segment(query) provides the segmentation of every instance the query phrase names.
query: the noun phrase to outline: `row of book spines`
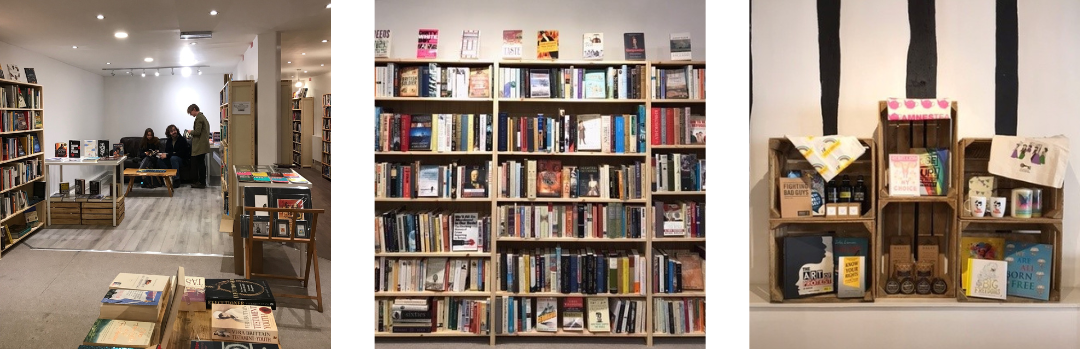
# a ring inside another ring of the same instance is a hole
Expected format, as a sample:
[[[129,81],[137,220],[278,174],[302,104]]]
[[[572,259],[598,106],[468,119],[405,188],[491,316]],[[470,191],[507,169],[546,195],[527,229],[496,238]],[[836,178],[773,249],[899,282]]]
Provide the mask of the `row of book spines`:
[[[499,290],[518,293],[557,292],[567,294],[573,293],[594,294],[604,293],[617,294],[644,294],[643,284],[645,279],[645,258],[635,251],[628,254],[624,251],[605,253],[600,251],[594,252],[591,248],[574,254],[563,254],[559,251],[538,251],[519,253],[499,253]]]
[[[672,203],[654,202],[652,209],[654,217],[654,229],[655,237],[660,238],[686,236],[696,238],[705,238],[706,233],[705,226],[705,203],[694,202],[691,201],[687,202],[678,202]],[[666,217],[682,217],[682,221],[676,220],[670,220]]]
[[[705,99],[705,68],[695,68],[688,66],[681,68],[661,68],[653,66],[649,81],[653,81],[652,88],[652,99]],[[681,89],[686,88],[686,96],[676,96],[671,94],[673,88]],[[675,74],[682,75],[681,79],[674,79],[668,80]],[[678,85],[678,84],[685,84],[685,88]],[[670,87],[669,83],[677,84]]]
[[[632,66],[623,65],[619,67],[610,67],[599,69],[576,68],[572,66],[565,68],[500,68],[501,97],[506,98],[602,99],[643,99],[642,93],[645,89],[647,79],[644,66]],[[546,85],[546,96],[541,92],[532,90]]]
[[[702,173],[703,175],[705,168],[705,159],[698,159],[696,154],[655,154],[652,159],[654,175],[652,186],[654,191],[666,192],[677,191],[700,191],[704,190]]]
[[[323,105],[327,107],[329,107],[331,104],[331,98],[330,94],[327,94],[323,96]]]
[[[468,67],[439,67],[437,63],[432,63],[416,66],[400,66],[394,63],[389,63],[384,67],[375,67],[376,81],[376,97],[433,97],[456,98],[490,98],[491,94],[490,73],[491,67],[472,68]],[[454,84],[449,83],[452,77]]]
[[[41,113],[37,111],[4,111],[0,117],[2,119],[0,125],[0,132],[25,131],[34,129],[41,124]],[[16,127],[16,125],[23,125],[26,127]]]
[[[376,269],[376,292],[411,292],[430,291],[445,292],[486,291],[489,272],[489,264],[487,260],[476,258],[394,258],[380,257]],[[426,281],[433,275],[438,275],[438,271],[443,271],[444,280],[440,289],[438,284],[430,284]],[[450,280],[456,280],[459,276],[463,278],[463,283],[455,285],[451,284]],[[430,262],[444,260],[445,264],[441,266]],[[439,269],[428,270],[429,265]]]
[[[706,128],[706,120],[704,115],[697,115],[693,113],[690,107],[674,108],[652,107],[650,111],[650,136],[652,145],[673,145],[704,144]],[[700,131],[701,136],[697,136]]]
[[[434,299],[422,306],[425,310],[411,310],[407,311],[393,310],[398,303],[387,300],[376,300],[378,310],[377,332],[405,333],[428,333],[443,330],[485,334],[487,329],[486,323],[489,311],[488,301],[476,300],[460,300],[448,297],[442,300]]]
[[[464,224],[461,229],[454,224],[454,220],[452,214],[410,213],[396,215],[392,217],[376,216],[376,237],[382,239],[378,242],[385,252],[461,252],[467,241],[456,240],[452,239],[452,235],[462,229],[473,228],[472,224]],[[481,217],[477,223],[478,242],[474,250],[478,252],[487,252],[490,245],[490,217]]]
[[[0,108],[19,108],[42,109],[41,93],[40,89],[14,85],[7,85],[5,86],[0,86],[0,93],[3,93],[0,97]]]
[[[418,161],[411,164],[391,163],[375,163],[376,184],[375,193],[377,198],[411,198],[426,197],[459,198],[484,198],[489,197],[490,193],[488,184],[491,183],[491,161],[487,161],[485,165],[461,165],[453,164],[445,166],[423,165]],[[470,188],[471,172],[477,171],[480,188]]]
[[[557,332],[560,328],[565,331],[571,331],[592,332],[586,324],[596,322],[595,318],[587,319],[584,315],[585,311],[581,298],[574,297],[564,298],[561,305],[555,304],[553,313],[543,315],[541,307],[549,307],[556,301],[552,298],[536,298],[535,307],[532,297],[507,297],[496,298],[496,307],[499,312],[496,317],[496,334],[505,334],[540,332]],[[597,332],[632,333],[645,333],[645,304],[643,300],[625,299],[613,299],[608,304],[608,313],[613,317],[608,319],[607,331],[594,331]],[[581,327],[570,328],[567,324],[579,322]],[[554,325],[544,325],[549,320],[553,321]]]
[[[682,262],[668,258],[664,255],[658,252],[654,252],[652,267],[652,293],[682,293],[684,284]]]
[[[490,151],[492,147],[492,117],[488,114],[405,114],[386,112],[380,107],[376,107],[376,151]]]
[[[643,163],[637,161],[634,165],[562,166],[559,160],[525,160],[524,162],[508,161],[499,165],[498,180],[501,198],[535,198],[539,197],[566,198],[591,197],[626,200],[642,199],[646,177]]]
[[[653,310],[654,320],[654,333],[681,334],[692,333],[705,331],[705,298],[699,298],[673,299],[668,298],[662,299],[654,299],[654,306]]]
[[[22,184],[28,181],[39,177],[43,175],[42,169],[37,160],[29,160],[24,162],[0,168],[0,181],[2,181],[1,189],[5,190]]]
[[[588,238],[642,238],[646,214],[644,207],[627,207],[622,204],[589,204],[514,205],[499,206],[499,224],[501,237],[542,238],[557,237]]]
[[[569,115],[561,111],[559,116],[548,117],[541,114],[534,116],[511,116],[505,112],[500,112],[498,116],[498,150],[504,152],[509,150],[525,152],[570,153],[582,151],[610,153],[645,153],[645,105],[638,105],[638,114],[617,114],[609,115],[591,114]],[[601,137],[600,141],[585,142],[584,136]]]

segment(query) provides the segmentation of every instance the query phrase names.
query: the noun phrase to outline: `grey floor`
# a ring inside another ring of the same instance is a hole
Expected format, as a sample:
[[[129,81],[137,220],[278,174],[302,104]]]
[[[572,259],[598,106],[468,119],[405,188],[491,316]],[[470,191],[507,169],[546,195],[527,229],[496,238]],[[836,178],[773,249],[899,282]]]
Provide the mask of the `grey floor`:
[[[233,256],[232,238],[226,233],[220,233],[219,228],[222,205],[220,187],[210,187],[195,190],[186,184],[174,190],[173,197],[169,197],[167,188],[145,189],[134,187],[125,200],[125,218],[117,227],[105,226],[64,226],[60,228],[47,228],[35,233],[26,239],[23,244],[39,249],[157,252],[175,254],[199,254],[221,256]]]

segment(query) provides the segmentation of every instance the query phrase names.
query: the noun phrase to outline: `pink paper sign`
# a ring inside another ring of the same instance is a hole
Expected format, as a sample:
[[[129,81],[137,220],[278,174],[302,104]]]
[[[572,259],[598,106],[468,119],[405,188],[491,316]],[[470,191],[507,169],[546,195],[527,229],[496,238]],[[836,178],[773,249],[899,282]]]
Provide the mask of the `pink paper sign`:
[[[887,105],[888,121],[930,120],[947,119],[951,119],[951,102],[947,99],[917,99],[887,98]]]

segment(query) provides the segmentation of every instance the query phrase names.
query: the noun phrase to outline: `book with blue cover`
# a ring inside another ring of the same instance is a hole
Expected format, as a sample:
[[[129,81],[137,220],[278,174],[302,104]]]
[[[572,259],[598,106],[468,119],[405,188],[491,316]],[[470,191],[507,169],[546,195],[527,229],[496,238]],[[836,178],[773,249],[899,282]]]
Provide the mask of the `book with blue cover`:
[[[157,306],[163,292],[117,289],[110,289],[106,294],[102,300],[102,303],[109,304],[140,305]]]
[[[1049,300],[1053,252],[1053,246],[1048,244],[1029,243],[1016,241],[1007,241],[1005,248],[1005,260],[1008,264],[1007,283],[1006,295],[1043,300]]]

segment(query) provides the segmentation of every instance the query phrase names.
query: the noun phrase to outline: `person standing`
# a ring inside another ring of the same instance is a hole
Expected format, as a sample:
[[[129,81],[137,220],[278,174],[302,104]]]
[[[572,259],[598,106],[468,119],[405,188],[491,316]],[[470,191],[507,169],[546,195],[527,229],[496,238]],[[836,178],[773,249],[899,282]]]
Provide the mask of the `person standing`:
[[[190,159],[190,150],[186,138],[181,135],[178,128],[174,125],[169,125],[166,130],[167,140],[164,142],[163,149],[159,156],[169,168],[179,171],[184,161]],[[177,185],[178,175],[171,178],[175,188]]]
[[[209,124],[207,120],[196,104],[191,104],[187,109],[188,114],[195,117],[194,127],[190,132],[192,137],[191,146],[191,158],[194,163],[195,170],[195,181],[191,187],[194,188],[206,188],[206,161],[205,157],[210,150],[209,141]]]

